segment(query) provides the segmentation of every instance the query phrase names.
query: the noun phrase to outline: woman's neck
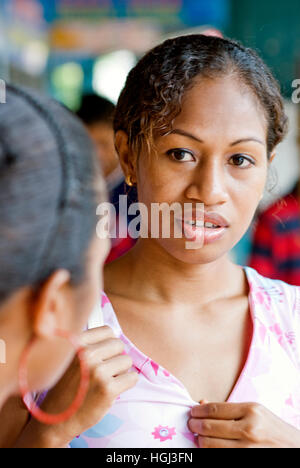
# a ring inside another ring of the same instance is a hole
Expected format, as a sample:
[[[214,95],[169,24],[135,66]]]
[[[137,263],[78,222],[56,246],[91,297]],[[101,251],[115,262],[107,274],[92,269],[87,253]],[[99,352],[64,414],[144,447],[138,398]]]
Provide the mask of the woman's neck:
[[[233,264],[226,255],[215,261],[207,264],[188,264],[176,259],[166,252],[156,241],[141,238],[136,245],[127,255],[122,258],[120,263],[116,262],[115,272],[119,267],[120,275],[120,281],[118,281],[118,290],[121,283],[125,286],[122,295],[135,297],[136,300],[176,304],[181,303],[186,305],[201,302],[203,305],[212,301],[227,297],[247,293],[247,288],[245,275],[241,267]],[[109,286],[109,275],[108,278],[108,290],[112,290]],[[124,275],[126,271],[126,279],[124,283]]]
[[[1,385],[1,380],[2,382],[1,376],[1,372],[0,375],[0,413],[4,405],[8,399],[13,393],[11,390],[7,388],[7,385]],[[6,379],[3,380],[6,381]]]

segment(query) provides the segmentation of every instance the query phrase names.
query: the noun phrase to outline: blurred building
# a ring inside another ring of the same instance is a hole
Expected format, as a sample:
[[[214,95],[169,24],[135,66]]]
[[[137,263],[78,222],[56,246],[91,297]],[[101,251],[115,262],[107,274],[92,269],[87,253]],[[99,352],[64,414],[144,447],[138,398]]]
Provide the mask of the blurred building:
[[[230,19],[230,0],[153,0],[0,0],[2,25],[0,32],[0,73],[13,81],[38,87],[43,87],[56,97],[72,108],[77,109],[82,92],[97,91],[116,102],[128,72],[144,52],[161,41],[166,35],[189,28],[195,28],[200,31],[208,25],[225,30],[228,26]]]
[[[0,70],[2,75],[8,75],[15,80],[30,81],[36,86],[45,86],[64,100],[76,105],[76,94],[78,87],[86,92],[92,89],[107,88],[108,79],[104,75],[112,67],[112,74],[117,75],[115,62],[123,69],[118,81],[123,81],[123,75],[137,58],[167,35],[171,35],[178,31],[192,30],[210,26],[222,30],[225,34],[241,40],[245,44],[256,48],[271,67],[282,84],[285,95],[291,96],[291,82],[296,72],[296,67],[300,60],[300,36],[298,32],[298,21],[300,14],[300,0],[287,0],[283,2],[268,0],[259,3],[249,0],[0,0]],[[111,97],[116,97],[116,91],[108,91]]]

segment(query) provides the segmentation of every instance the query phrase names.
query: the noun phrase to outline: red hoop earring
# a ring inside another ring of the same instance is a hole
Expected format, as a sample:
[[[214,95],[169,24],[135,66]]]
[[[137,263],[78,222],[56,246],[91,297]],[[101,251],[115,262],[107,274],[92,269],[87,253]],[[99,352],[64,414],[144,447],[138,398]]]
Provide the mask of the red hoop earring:
[[[54,336],[65,338],[70,342],[76,350],[80,365],[81,378],[78,390],[74,400],[67,410],[58,414],[50,414],[46,413],[39,408],[33,399],[28,385],[27,366],[29,354],[36,340],[35,338],[32,339],[28,346],[24,351],[20,360],[19,375],[18,374],[20,391],[24,402],[28,410],[35,419],[44,424],[51,425],[61,424],[71,418],[78,410],[84,401],[89,387],[89,369],[84,358],[84,348],[80,346],[78,340],[68,332],[64,331],[56,330]]]

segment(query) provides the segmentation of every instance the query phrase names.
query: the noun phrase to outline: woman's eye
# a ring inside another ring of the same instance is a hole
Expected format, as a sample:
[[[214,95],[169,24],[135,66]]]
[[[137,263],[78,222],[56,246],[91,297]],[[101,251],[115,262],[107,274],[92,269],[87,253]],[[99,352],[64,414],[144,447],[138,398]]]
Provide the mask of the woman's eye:
[[[194,158],[191,152],[188,151],[183,149],[175,149],[173,150],[169,150],[167,153],[168,155],[172,157],[173,160],[180,162],[189,162],[194,161]]]
[[[236,166],[243,168],[247,168],[254,164],[254,162],[251,158],[241,154],[235,154],[237,155],[233,155],[230,159],[231,160],[233,165]]]

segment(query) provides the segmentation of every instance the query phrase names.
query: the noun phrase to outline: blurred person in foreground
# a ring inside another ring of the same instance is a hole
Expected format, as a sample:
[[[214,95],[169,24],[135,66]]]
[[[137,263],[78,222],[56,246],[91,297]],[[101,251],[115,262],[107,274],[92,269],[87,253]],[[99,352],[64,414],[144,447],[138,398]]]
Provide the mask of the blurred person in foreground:
[[[98,239],[96,235],[96,206],[106,200],[104,182],[95,162],[93,145],[82,123],[58,103],[34,92],[7,85],[7,102],[0,107],[0,341],[6,345],[6,363],[0,365],[0,447],[23,446],[49,447],[64,446],[83,429],[87,429],[106,414],[115,398],[130,387],[136,379],[135,373],[126,373],[132,362],[130,358],[122,355],[123,346],[109,327],[102,327],[82,333],[103,287],[102,267],[109,249],[108,239]],[[38,416],[26,399],[31,397],[31,393],[48,389],[56,384],[44,401],[42,408],[49,420],[53,415],[64,414],[63,422],[58,426],[45,426],[29,415]],[[72,406],[74,394],[79,386],[79,367],[76,359],[72,365],[76,347],[81,363],[85,362],[85,399],[83,405]],[[73,412],[64,413],[73,406]],[[24,392],[24,380],[28,381]]]
[[[98,156],[102,166],[108,189],[110,202],[115,206],[117,217],[117,226],[124,225],[131,221],[120,217],[119,208],[119,197],[126,194],[128,198],[128,205],[137,201],[137,193],[135,188],[126,186],[124,175],[115,149],[114,140],[113,121],[115,109],[115,105],[107,99],[101,96],[94,94],[87,94],[83,96],[80,107],[77,112],[77,116],[82,120],[95,144],[98,151]],[[124,254],[134,246],[135,242],[128,234],[124,239],[118,235],[111,240],[112,245],[111,250],[106,262],[106,264],[116,259]]]
[[[255,269],[261,274],[270,278],[281,280],[290,284],[300,286],[300,198],[299,183],[297,183],[293,190],[282,198],[278,200],[259,215],[255,225],[251,255],[249,261],[249,266]]]

